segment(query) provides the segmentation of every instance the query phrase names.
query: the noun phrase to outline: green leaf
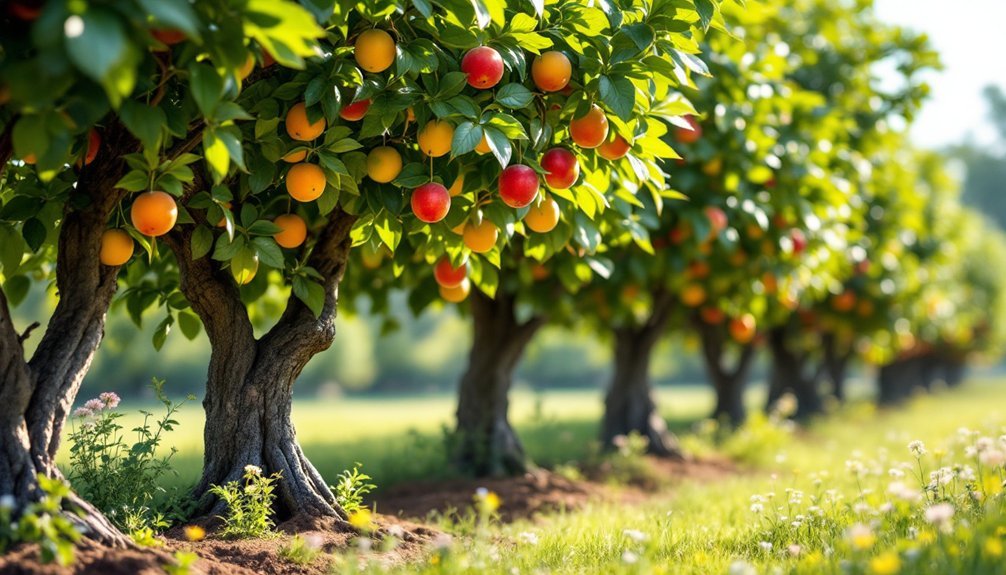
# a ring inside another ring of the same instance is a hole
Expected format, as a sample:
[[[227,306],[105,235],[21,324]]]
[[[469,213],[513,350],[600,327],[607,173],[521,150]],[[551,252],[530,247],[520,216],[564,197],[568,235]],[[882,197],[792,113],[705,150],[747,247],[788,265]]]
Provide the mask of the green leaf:
[[[635,89],[631,81],[625,78],[619,78],[613,79],[607,76],[601,76],[599,80],[599,93],[602,100],[620,119],[627,122],[632,119],[635,102]]]
[[[22,227],[22,235],[27,245],[33,252],[37,252],[45,242],[47,235],[47,230],[43,223],[38,219],[33,217],[25,221]]]
[[[497,127],[485,126],[484,131],[490,149],[499,162],[501,166],[505,168],[509,164],[512,153],[512,146],[510,142],[502,132]]]
[[[324,309],[325,299],[325,289],[321,284],[307,279],[301,276],[294,276],[292,283],[293,291],[297,298],[301,300],[314,314],[318,318]]]
[[[324,37],[324,30],[320,27],[312,14],[295,2],[278,2],[274,0],[249,0],[245,9],[244,32],[274,57],[277,62],[284,66],[292,68],[304,68],[304,58],[315,55],[315,39]]]
[[[283,269],[285,265],[284,257],[281,249],[272,237],[260,237],[253,238],[252,242],[261,262],[271,267],[278,269]]]
[[[126,100],[123,104],[120,111],[120,118],[131,133],[138,138],[146,149],[158,149],[164,128],[167,123],[167,119],[163,110],[158,107],[150,107],[133,100]]]
[[[31,285],[31,281],[27,276],[21,275],[13,275],[4,282],[3,289],[6,296],[9,301],[10,305],[15,307],[25,300],[30,290]]]
[[[386,210],[382,210],[374,219],[374,228],[382,242],[394,253],[402,237],[402,226],[398,219],[389,215]]]
[[[191,239],[191,257],[196,260],[201,258],[208,254],[213,244],[214,237],[212,231],[208,228],[204,226],[197,226],[193,232]]]
[[[174,322],[173,316],[169,314],[156,328],[152,338],[152,342],[155,350],[160,351],[163,346]]]
[[[204,117],[211,118],[223,95],[224,85],[224,80],[213,67],[206,63],[195,63],[189,66],[190,79],[189,86],[194,99],[200,111]]]
[[[518,109],[527,107],[533,100],[534,96],[526,87],[521,84],[515,83],[509,83],[500,88],[496,94],[496,101],[502,106],[513,109]]]
[[[694,0],[696,10],[699,15],[703,28],[707,30],[715,15],[716,11],[716,6],[712,0]]]
[[[123,19],[116,13],[108,9],[91,4],[83,13],[79,14],[79,33],[66,35],[66,47],[69,58],[81,72],[103,86],[113,106],[118,107],[124,97],[132,93],[136,79],[135,67],[140,57],[138,52],[129,39],[123,24]]]
[[[189,37],[197,40],[201,38],[199,27],[199,20],[191,6],[186,0],[138,0],[143,12],[153,17],[154,21],[161,27],[176,29],[182,31]]]
[[[178,321],[181,332],[187,339],[191,341],[196,339],[200,333],[202,325],[200,319],[194,314],[190,312],[180,312],[177,316]]]
[[[22,237],[13,227],[4,224],[0,224],[0,269],[6,277],[10,277],[14,275],[20,266],[25,247],[25,243]]]
[[[227,174],[230,163],[231,156],[227,144],[217,134],[213,129],[207,129],[203,134],[203,150],[206,161],[211,170],[214,182],[219,184]]]
[[[466,121],[459,124],[455,129],[453,137],[451,151],[452,157],[455,157],[472,152],[481,141],[483,136],[483,128],[470,121]]]

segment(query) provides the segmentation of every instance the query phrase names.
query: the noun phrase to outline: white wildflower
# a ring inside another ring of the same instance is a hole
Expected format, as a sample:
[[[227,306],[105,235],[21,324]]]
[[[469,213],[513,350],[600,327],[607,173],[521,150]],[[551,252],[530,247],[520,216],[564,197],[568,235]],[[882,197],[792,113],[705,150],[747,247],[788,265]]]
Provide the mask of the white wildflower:
[[[758,514],[762,513],[764,509],[764,507],[762,503],[752,503],[750,507],[750,511],[753,513]]]
[[[634,564],[638,562],[639,556],[635,553],[629,550],[625,550],[622,555],[622,561],[628,564]]]
[[[847,460],[845,463],[846,470],[855,477],[862,477],[866,472],[866,468],[862,461],[857,460]]]
[[[905,475],[904,471],[900,469],[896,468],[892,468],[888,470],[888,475],[893,478],[899,479],[904,477]]]
[[[979,453],[986,451],[993,448],[995,444],[994,440],[990,437],[981,437],[976,441],[975,445]]]
[[[120,401],[120,397],[116,393],[112,392],[104,392],[99,395],[99,400],[109,409],[114,409],[119,405]]]
[[[770,542],[764,541],[762,541],[758,544],[762,551],[763,551],[767,553],[771,551],[774,545]]]
[[[965,457],[969,458],[973,458],[977,456],[978,450],[976,446],[965,446],[964,453]]]
[[[387,528],[388,534],[396,538],[400,539],[404,538],[405,532],[404,528],[399,525],[392,525]]]
[[[765,502],[765,498],[761,495],[755,494],[750,497],[750,501],[753,503],[761,503]]]
[[[973,433],[976,433],[965,427],[960,427],[957,431],[958,435],[963,439],[969,439]]]
[[[972,482],[976,480],[976,475],[975,471],[972,467],[968,465],[963,465],[957,472],[959,478],[963,481],[968,482]]]
[[[643,542],[648,538],[646,534],[641,531],[633,529],[626,529],[623,531],[623,535],[632,540],[636,542]]]
[[[367,537],[358,537],[356,541],[358,549],[363,552],[369,552],[372,548],[372,540]]]
[[[911,454],[917,458],[921,457],[927,453],[925,446],[923,442],[919,440],[915,440],[908,443],[908,448]]]
[[[432,544],[435,549],[443,550],[449,548],[452,544],[453,540],[452,536],[446,533],[440,533],[433,539]]]
[[[950,530],[951,524],[951,520],[955,512],[954,507],[949,503],[943,502],[928,507],[925,511],[925,520],[929,523],[934,525],[944,531]]]
[[[882,513],[890,513],[894,508],[893,503],[892,503],[888,501],[884,503],[879,507],[879,511]]]
[[[526,544],[532,545],[536,545],[540,542],[536,533],[530,532],[521,532],[518,536],[519,541]]]
[[[261,468],[255,465],[246,465],[244,468],[244,474],[247,476],[259,476],[262,472]]]
[[[757,569],[753,566],[741,560],[737,560],[730,564],[728,571],[728,575],[757,575]]]
[[[79,407],[73,411],[73,416],[80,418],[85,418],[89,417],[93,415],[92,411],[85,407]]]
[[[988,449],[990,450],[980,453],[979,460],[982,465],[993,467],[1002,466],[1006,461],[1006,454],[1004,451],[997,449]]]
[[[103,410],[106,405],[100,399],[91,399],[84,403],[84,408],[85,408],[93,413],[97,413]]]
[[[800,545],[794,544],[790,544],[788,547],[788,551],[791,556],[797,557],[801,554],[802,548]]]
[[[310,549],[318,550],[322,548],[324,541],[321,535],[317,534],[308,534],[303,536],[304,544]]]

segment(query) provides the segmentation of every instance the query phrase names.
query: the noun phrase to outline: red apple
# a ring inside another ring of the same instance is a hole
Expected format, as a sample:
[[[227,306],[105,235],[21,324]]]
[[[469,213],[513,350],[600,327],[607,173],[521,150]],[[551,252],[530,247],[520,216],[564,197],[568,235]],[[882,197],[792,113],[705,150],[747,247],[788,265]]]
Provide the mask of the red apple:
[[[413,192],[411,199],[411,206],[414,214],[422,221],[428,223],[438,222],[446,216],[450,208],[451,202],[450,194],[447,188],[438,183],[431,182],[418,187]]]
[[[364,99],[345,106],[340,110],[340,117],[348,121],[357,121],[363,118],[369,109],[371,103],[371,99]]]
[[[467,81],[469,85],[478,89],[488,89],[498,84],[504,74],[504,63],[499,53],[493,48],[486,46],[479,46],[468,51],[462,59],[460,66],[462,72],[467,75]]]
[[[534,200],[538,193],[540,184],[538,174],[531,168],[525,165],[517,164],[505,168],[500,175],[498,186],[500,197],[505,204],[513,208],[522,208],[528,206]]]
[[[807,248],[807,240],[803,231],[799,229],[793,229],[790,234],[790,238],[792,242],[794,254],[800,254]]]
[[[544,177],[547,185],[552,189],[563,190],[570,188],[577,180],[580,172],[580,168],[575,154],[564,148],[551,148],[542,155],[540,164],[547,172]]]
[[[675,136],[678,141],[684,144],[694,144],[701,138],[702,134],[701,126],[696,122],[692,116],[685,116],[685,121],[693,128],[690,130],[680,127],[675,127]]]
[[[439,285],[446,288],[454,288],[459,286],[467,278],[467,264],[463,263],[457,268],[453,267],[449,258],[443,257],[437,263],[434,269],[434,278]]]

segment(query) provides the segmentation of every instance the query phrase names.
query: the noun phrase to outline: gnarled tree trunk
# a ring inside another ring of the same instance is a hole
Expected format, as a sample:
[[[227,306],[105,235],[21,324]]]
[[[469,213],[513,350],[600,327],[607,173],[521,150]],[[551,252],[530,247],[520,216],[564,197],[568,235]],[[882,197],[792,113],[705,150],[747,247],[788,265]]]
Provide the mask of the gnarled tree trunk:
[[[339,282],[344,274],[350,248],[349,233],[356,218],[338,209],[332,213],[307,262],[322,275],[326,301],[319,317],[292,294],[283,315],[270,331],[257,340],[238,288],[226,272],[208,257],[194,260],[191,256],[191,227],[176,229],[165,240],[179,261],[181,290],[205,326],[212,347],[205,398],[204,465],[202,476],[193,493],[200,513],[222,513],[224,504],[209,494],[210,487],[241,479],[247,465],[259,466],[265,474],[282,473],[277,489],[277,512],[278,516],[345,517],[326,483],[301,450],[291,419],[292,390],[295,381],[312,357],[330,347],[334,339]]]
[[[831,386],[832,395],[840,402],[846,399],[845,388],[848,367],[853,355],[853,350],[851,346],[843,345],[838,336],[830,332],[823,335],[822,340],[823,354],[820,372],[826,377]]]
[[[817,373],[808,373],[809,353],[792,349],[788,337],[788,326],[780,326],[769,330],[768,343],[772,361],[766,410],[772,410],[780,398],[787,392],[792,393],[797,401],[796,411],[793,415],[795,419],[804,420],[823,411],[823,404],[818,389]]]
[[[501,286],[493,299],[474,289],[469,297],[470,307],[473,323],[473,339],[468,366],[460,381],[457,412],[457,442],[454,460],[459,469],[477,476],[498,476],[517,475],[526,471],[529,465],[524,449],[508,418],[509,394],[515,369],[531,339],[545,323],[544,316],[536,316],[522,323],[516,318],[514,295],[506,292]]]
[[[677,439],[668,431],[666,423],[657,410],[649,377],[651,358],[653,349],[663,334],[670,316],[673,299],[669,293],[663,291],[655,294],[651,316],[645,325],[620,327],[614,330],[614,374],[605,399],[605,411],[602,423],[601,440],[606,449],[614,447],[615,438],[635,432],[648,439],[648,451],[654,455],[676,458],[683,458]]]
[[[14,495],[18,512],[41,496],[35,475],[61,477],[55,461],[65,421],[104,334],[105,317],[117,287],[118,268],[101,265],[99,257],[102,233],[125,192],[113,187],[126,168],[120,156],[137,149],[137,143],[122,126],[115,124],[104,130],[105,149],[94,162],[82,170],[60,225],[56,272],[59,300],[40,343],[30,361],[23,355],[22,340],[28,335],[18,336],[11,321],[6,299],[0,290],[0,377],[0,423],[3,447],[0,451],[0,492]],[[127,539],[98,511],[74,495],[66,499],[67,517],[78,526],[88,539],[110,545],[127,546]],[[10,156],[0,155],[0,166],[5,165]]]
[[[726,365],[727,358],[726,347],[728,335],[721,326],[711,325],[696,317],[694,324],[700,336],[703,358],[708,377],[716,392],[716,404],[711,417],[734,427],[740,426],[746,419],[746,410],[744,402],[744,393],[755,354],[755,346],[751,343],[740,345],[735,362],[732,367]]]

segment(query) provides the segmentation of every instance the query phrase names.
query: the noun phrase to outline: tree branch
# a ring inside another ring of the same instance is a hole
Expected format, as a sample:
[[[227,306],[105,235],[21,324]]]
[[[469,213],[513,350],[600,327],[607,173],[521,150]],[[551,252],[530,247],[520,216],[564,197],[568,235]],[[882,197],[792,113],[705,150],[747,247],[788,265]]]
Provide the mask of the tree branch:
[[[0,179],[4,175],[7,165],[11,159],[13,154],[12,134],[13,128],[19,115],[14,114],[7,123],[2,133],[0,133]]]

